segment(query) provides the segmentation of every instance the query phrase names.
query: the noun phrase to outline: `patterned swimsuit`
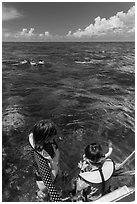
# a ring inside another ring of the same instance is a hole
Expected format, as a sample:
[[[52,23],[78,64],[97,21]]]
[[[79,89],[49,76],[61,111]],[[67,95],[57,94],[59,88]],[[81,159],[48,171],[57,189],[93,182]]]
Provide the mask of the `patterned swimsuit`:
[[[31,146],[32,150],[31,151],[32,158],[33,160],[33,164],[35,171],[36,180],[39,181],[43,181],[47,189],[50,196],[51,201],[61,201],[61,198],[60,198],[58,193],[54,186],[53,181],[51,174],[51,170],[49,164],[50,163],[48,159],[45,158],[37,151]],[[53,149],[49,147],[48,148],[48,144],[46,150],[49,153],[52,158],[53,158],[54,154]],[[56,145],[55,142],[54,144]]]

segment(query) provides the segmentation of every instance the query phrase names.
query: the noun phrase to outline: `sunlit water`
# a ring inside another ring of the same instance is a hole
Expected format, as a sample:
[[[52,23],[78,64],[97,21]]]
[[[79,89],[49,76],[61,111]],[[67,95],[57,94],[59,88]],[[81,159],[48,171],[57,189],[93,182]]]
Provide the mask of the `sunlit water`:
[[[59,132],[62,136],[63,140],[58,142],[61,153],[61,168],[69,173],[71,178],[73,174],[74,176],[77,169],[77,164],[83,153],[85,146],[90,143],[96,141],[101,143],[106,153],[107,149],[107,143],[110,138],[113,144],[113,150],[112,157],[117,163],[122,161],[135,149],[134,121],[135,109],[135,47],[134,43],[3,43],[2,85],[3,136],[3,201],[10,201],[14,202],[23,201],[35,201],[35,194],[36,188],[34,176],[32,172],[32,165],[29,151],[28,138],[27,138],[29,130],[36,122],[42,119],[50,118],[59,126]],[[40,59],[45,61],[45,65],[32,66],[29,64],[20,64],[24,59],[29,60],[33,58],[36,62]],[[122,178],[116,181],[119,186],[124,184],[133,185],[135,181],[131,178]],[[134,161],[124,167],[126,169],[134,169]]]

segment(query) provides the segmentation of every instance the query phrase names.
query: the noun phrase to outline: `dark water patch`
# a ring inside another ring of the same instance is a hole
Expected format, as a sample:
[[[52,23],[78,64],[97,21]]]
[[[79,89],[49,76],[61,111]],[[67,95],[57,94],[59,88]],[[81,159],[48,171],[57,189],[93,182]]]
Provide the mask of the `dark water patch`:
[[[134,86],[135,84],[135,80],[134,75],[130,75],[128,72],[128,74],[126,73],[122,73],[120,74],[119,72],[118,76],[115,76],[115,79],[118,83],[119,84],[122,86],[122,85],[125,86]]]

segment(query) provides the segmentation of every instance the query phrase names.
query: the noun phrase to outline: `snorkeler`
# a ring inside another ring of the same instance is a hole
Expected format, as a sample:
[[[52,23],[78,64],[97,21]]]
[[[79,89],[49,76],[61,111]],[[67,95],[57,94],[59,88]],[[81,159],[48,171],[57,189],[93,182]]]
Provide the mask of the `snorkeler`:
[[[75,189],[75,194],[79,195],[80,200],[87,201],[93,201],[97,199],[108,192],[109,192],[110,188],[110,180],[114,172],[115,168],[114,162],[109,158],[108,158],[112,152],[112,144],[110,141],[109,146],[109,151],[104,156],[103,153],[102,148],[99,144],[95,143],[93,143],[89,145],[85,148],[85,154],[83,155],[83,159],[78,165],[80,172],[78,176],[74,181],[73,186]]]
[[[48,120],[43,120],[34,125],[34,126],[30,132],[29,137],[29,142],[31,146],[32,150],[31,151],[35,173],[36,181],[39,190],[37,193],[38,198],[42,201],[43,201],[49,197],[50,197],[50,201],[61,201],[61,198],[54,185],[54,182],[58,174],[59,170],[59,163],[60,153],[56,141],[55,143],[55,138],[57,134],[57,130],[55,124],[52,122]]]

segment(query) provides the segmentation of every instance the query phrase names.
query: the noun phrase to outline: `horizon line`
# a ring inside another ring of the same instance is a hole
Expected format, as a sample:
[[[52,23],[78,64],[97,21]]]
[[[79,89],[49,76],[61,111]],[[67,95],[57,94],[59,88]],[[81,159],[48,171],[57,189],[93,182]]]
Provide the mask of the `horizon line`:
[[[130,41],[129,39],[128,41],[126,40],[124,41],[2,41],[2,43],[92,43],[103,42],[101,43],[108,42],[134,42],[135,44],[135,39],[134,41],[132,40]]]

